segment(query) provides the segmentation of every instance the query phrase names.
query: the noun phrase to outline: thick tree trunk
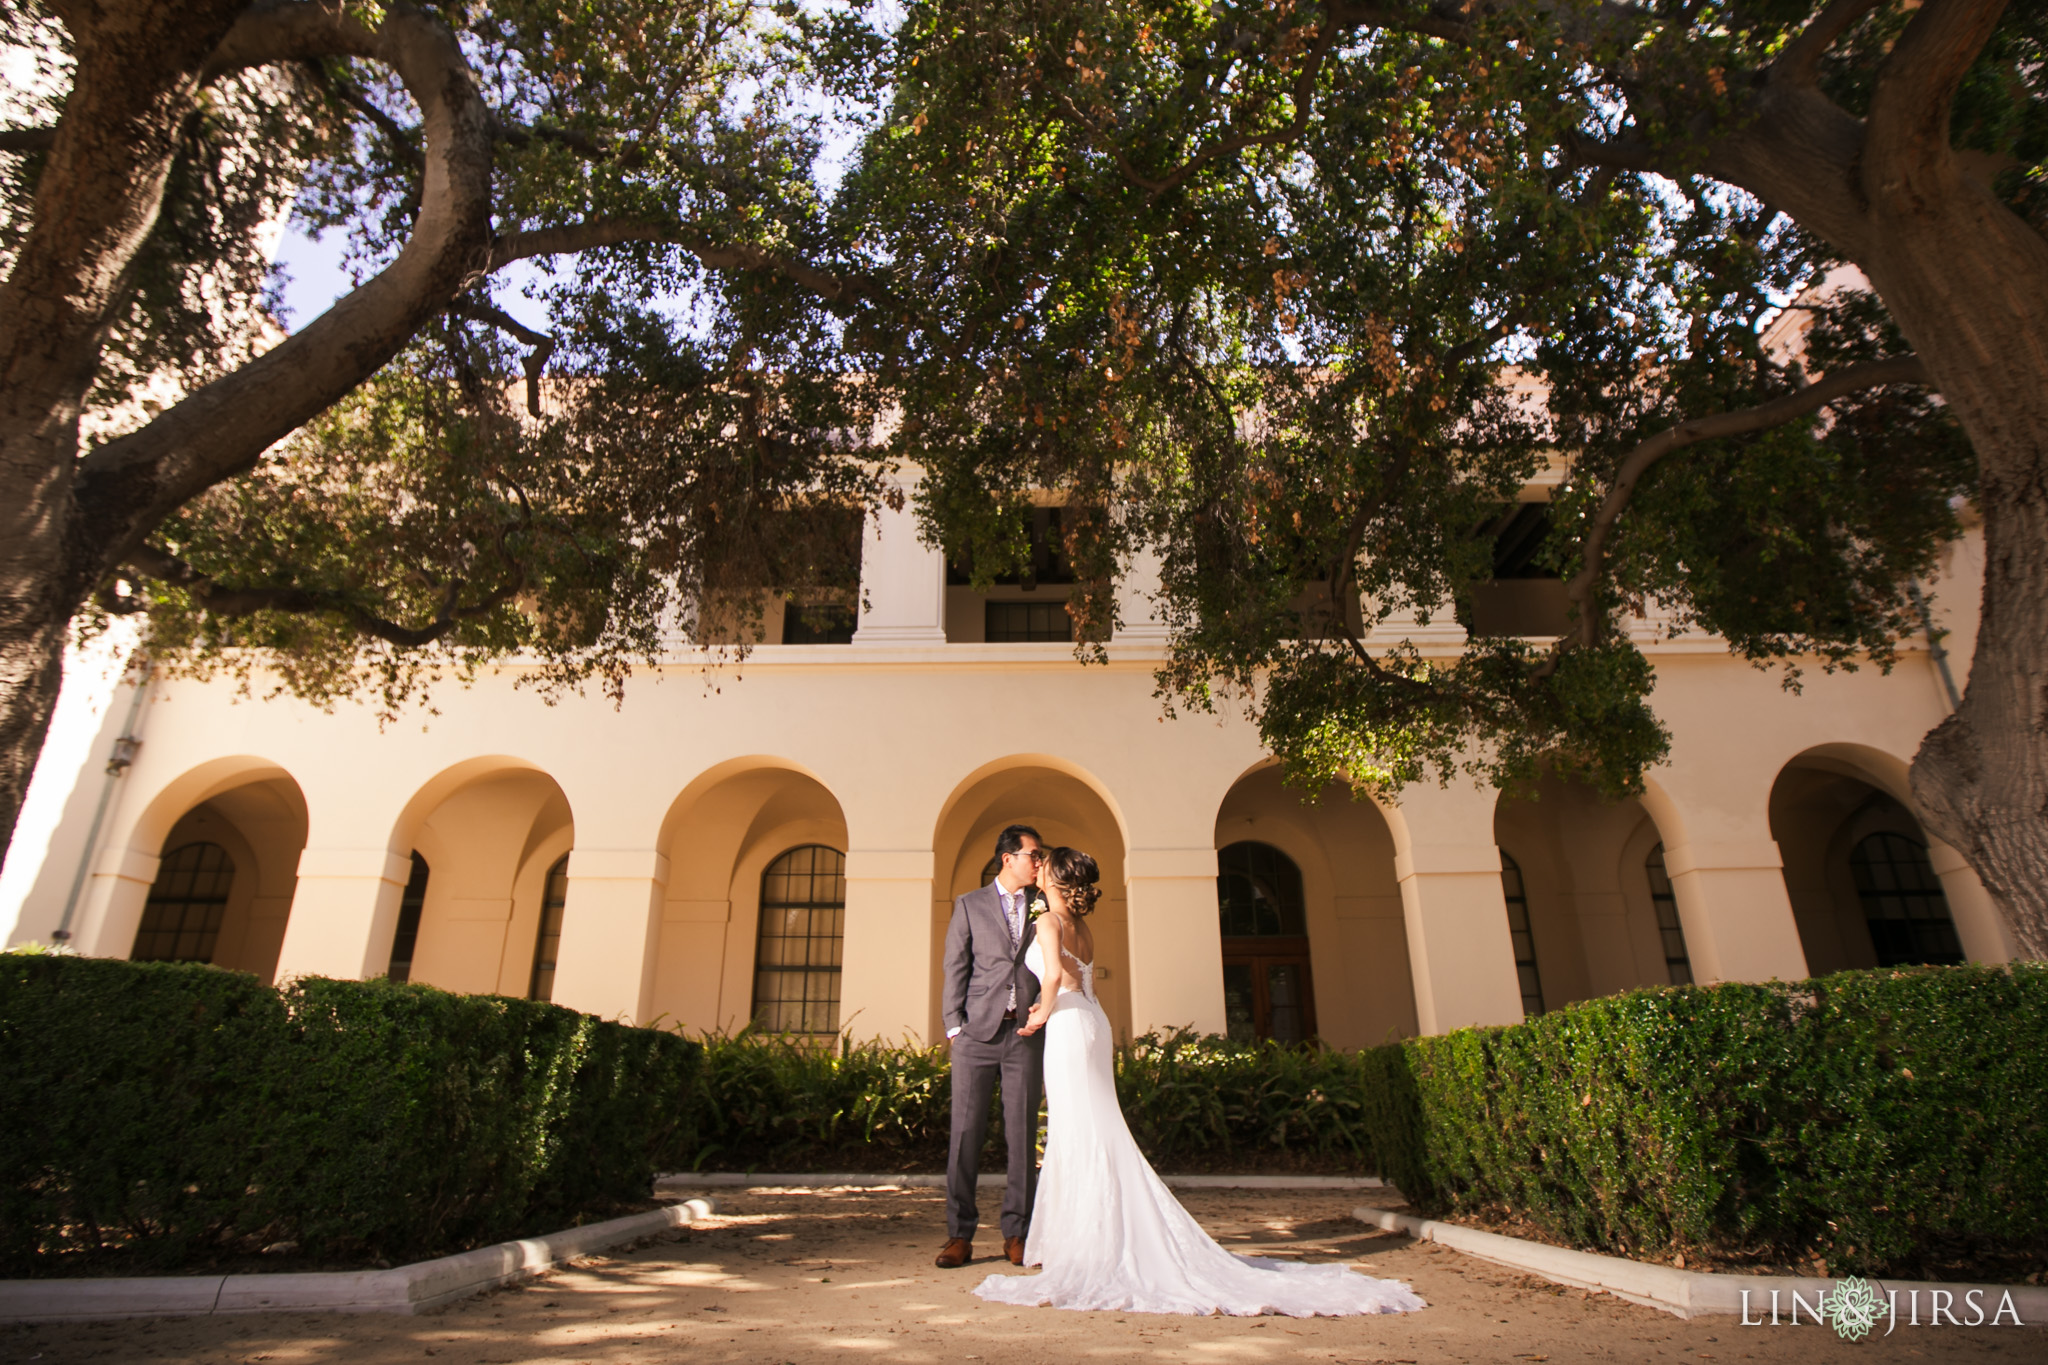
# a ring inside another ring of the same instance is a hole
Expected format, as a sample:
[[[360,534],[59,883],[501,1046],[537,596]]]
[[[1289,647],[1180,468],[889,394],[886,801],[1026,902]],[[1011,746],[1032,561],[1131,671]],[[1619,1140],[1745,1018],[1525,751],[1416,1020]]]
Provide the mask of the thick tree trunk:
[[[5,844],[0,846],[0,869],[4,869],[25,795],[49,727],[60,687],[62,650],[67,633],[62,620],[53,628],[45,622],[0,626],[0,830],[4,830]]]
[[[2002,15],[2005,0],[1927,0],[1882,66],[1866,118],[1859,120],[1829,102],[1812,84],[1810,68],[1777,73],[1758,91],[1747,126],[1707,152],[1706,169],[1790,214],[1862,268],[1972,442],[1978,461],[1987,564],[1979,630],[1969,683],[1958,712],[1927,736],[1910,770],[1914,797],[1928,828],[1961,851],[1998,902],[2022,954],[2048,959],[2048,241],[1962,171],[1951,149],[1950,109],[1956,88]]]
[[[1978,459],[1986,561],[1980,624],[1966,692],[1958,711],[1927,737],[1911,768],[1914,797],[1931,829],[1962,852],[2003,907],[2011,934],[2027,957],[2048,958],[2048,326],[2048,244],[1976,187],[1957,183],[1956,192],[1935,198],[1895,189],[1872,214],[1880,233],[1864,267],[1972,440]]]
[[[179,3],[79,8],[62,16],[72,30],[77,60],[76,81],[34,198],[34,224],[0,290],[0,838],[10,848],[16,819],[47,730],[61,678],[61,650],[71,615],[97,576],[98,567],[77,541],[72,513],[81,409],[97,369],[105,318],[123,293],[129,262],[156,222],[180,127],[198,91],[200,67],[229,29],[246,0],[186,0]]]
[[[0,293],[0,840],[8,844],[56,700],[62,644],[71,616],[107,573],[121,565],[162,519],[195,495],[252,465],[263,451],[373,375],[430,318],[489,266],[491,247],[491,120],[454,33],[430,14],[394,3],[374,31],[340,2],[248,4],[248,0],[159,0],[151,5],[84,7],[66,14],[79,54],[74,84],[38,187],[32,228]],[[105,321],[123,293],[129,262],[156,222],[180,126],[204,75],[323,54],[378,60],[398,76],[419,105],[427,158],[413,233],[395,260],[319,318],[252,362],[200,388],[138,430],[81,453],[79,416],[97,368]]]

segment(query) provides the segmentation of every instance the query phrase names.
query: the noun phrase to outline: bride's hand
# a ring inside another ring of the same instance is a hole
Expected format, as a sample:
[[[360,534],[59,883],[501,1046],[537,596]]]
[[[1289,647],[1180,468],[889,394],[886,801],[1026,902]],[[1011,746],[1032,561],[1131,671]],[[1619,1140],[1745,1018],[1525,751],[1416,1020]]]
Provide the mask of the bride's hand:
[[[1020,1036],[1029,1036],[1042,1028],[1052,1012],[1051,1002],[1043,997],[1030,1008],[1025,1022],[1017,1031]]]

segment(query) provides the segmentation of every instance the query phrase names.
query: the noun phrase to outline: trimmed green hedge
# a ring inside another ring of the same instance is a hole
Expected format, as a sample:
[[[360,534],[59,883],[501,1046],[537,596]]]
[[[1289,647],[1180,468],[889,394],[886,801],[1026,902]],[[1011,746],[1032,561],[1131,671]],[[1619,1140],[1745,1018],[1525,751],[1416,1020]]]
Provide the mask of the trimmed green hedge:
[[[837,1049],[751,1031],[707,1039],[703,1077],[692,1112],[692,1144],[698,1169],[936,1172],[944,1169],[950,1120],[950,1070],[946,1049],[844,1044]],[[1184,1031],[1147,1035],[1116,1051],[1118,1093],[1134,1136],[1153,1162],[1165,1170],[1250,1167],[1372,1170],[1361,1057],[1355,1054],[1240,1044]],[[984,1169],[997,1170],[1006,1159],[1000,1100],[992,1106]]]
[[[88,1252],[118,1247],[136,1268],[181,1266],[198,1253],[229,1252],[290,1240],[312,1257],[405,1260],[564,1226],[588,1213],[647,1197],[653,1172],[683,1162],[683,1121],[700,1046],[671,1033],[629,1028],[535,1001],[449,994],[426,986],[305,979],[280,992],[250,977],[205,966],[0,954],[0,1088],[9,1115],[0,1128],[0,1274],[45,1273]]]
[[[1387,1176],[1425,1212],[1509,1211],[1571,1245],[1656,1257],[1697,1249],[1802,1263],[1818,1257],[1830,1273],[1899,1274],[1957,1256],[2048,1258],[2048,968],[2022,963],[2010,969],[1963,967],[1850,972],[1809,982],[1642,991],[1573,1005],[1519,1026],[1411,1040],[1368,1053],[1369,1124]]]

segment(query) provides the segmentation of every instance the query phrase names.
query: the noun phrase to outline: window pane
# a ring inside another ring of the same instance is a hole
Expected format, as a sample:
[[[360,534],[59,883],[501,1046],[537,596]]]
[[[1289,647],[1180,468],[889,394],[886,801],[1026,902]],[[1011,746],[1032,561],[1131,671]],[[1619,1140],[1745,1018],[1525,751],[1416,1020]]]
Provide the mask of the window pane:
[[[416,850],[411,855],[411,871],[401,899],[401,906],[387,973],[388,979],[395,982],[409,982],[430,869],[425,861]]]
[[[194,843],[180,847],[164,859],[148,897],[130,958],[137,961],[183,961],[212,962],[234,877],[234,865],[224,849],[213,843]]]
[[[1267,966],[1267,982],[1269,1013],[1268,1038],[1283,1043],[1300,1043],[1306,1036],[1305,1006],[1303,985],[1304,965],[1297,963],[1272,963]]]
[[[1247,841],[1229,845],[1218,853],[1218,891],[1220,931],[1226,937],[1306,936],[1305,896],[1299,868],[1283,851],[1263,843]]]
[[[1518,865],[1505,851],[1500,851],[1503,889],[1525,1016],[1532,1018],[1544,1012],[1544,1003],[1523,878]]]
[[[1063,601],[1043,602],[988,602],[985,606],[985,639],[989,642],[1072,642],[1072,620]]]
[[[838,1032],[840,978],[843,947],[844,854],[823,846],[804,846],[782,854],[763,872],[753,1016],[757,1025],[769,1031],[831,1035]]]
[[[551,1001],[565,910],[568,856],[564,855],[550,870],[545,883],[529,995],[533,1000]]]
[[[1869,835],[1857,844],[1851,855],[1851,869],[1879,966],[1958,964],[1965,960],[1939,880],[1923,845],[1901,834],[1888,832]]]
[[[1673,985],[1691,984],[1693,980],[1674,891],[1665,866],[1663,846],[1659,842],[1646,858],[1645,869],[1662,942],[1668,982]]]
[[[1224,976],[1226,1014],[1226,1032],[1232,1041],[1251,1042],[1256,1038],[1255,1003],[1253,992],[1253,966],[1248,963],[1225,963]]]

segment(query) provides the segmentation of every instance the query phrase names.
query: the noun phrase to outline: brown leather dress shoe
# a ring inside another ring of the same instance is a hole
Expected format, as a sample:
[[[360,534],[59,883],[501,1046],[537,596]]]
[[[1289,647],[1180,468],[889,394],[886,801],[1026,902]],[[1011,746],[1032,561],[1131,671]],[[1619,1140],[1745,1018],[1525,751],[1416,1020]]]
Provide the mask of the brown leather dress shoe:
[[[953,1238],[948,1241],[935,1260],[936,1267],[949,1269],[958,1268],[968,1263],[972,1258],[972,1240],[961,1238]]]
[[[1025,1253],[1026,1239],[1022,1237],[1006,1237],[1004,1241],[1004,1252],[1011,1264],[1022,1267],[1025,1263]]]

